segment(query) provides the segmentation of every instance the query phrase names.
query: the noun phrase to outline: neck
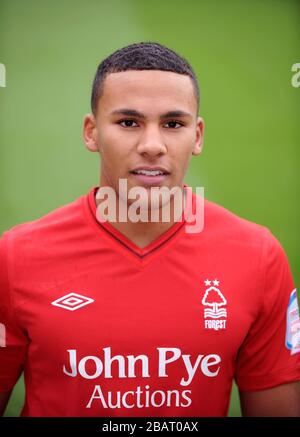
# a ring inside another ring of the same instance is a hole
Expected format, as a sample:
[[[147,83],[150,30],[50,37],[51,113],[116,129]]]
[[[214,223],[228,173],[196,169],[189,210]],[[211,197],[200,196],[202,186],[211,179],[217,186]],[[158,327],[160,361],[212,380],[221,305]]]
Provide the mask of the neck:
[[[144,212],[144,217],[147,216],[147,221],[134,221],[130,220],[130,205],[126,198],[126,203],[124,206],[124,200],[119,198],[118,193],[117,192],[116,201],[116,212],[114,220],[108,220],[111,226],[120,232],[137,246],[141,248],[145,247],[158,238],[176,223],[181,220],[186,199],[185,198],[185,193],[181,198],[181,202],[176,202],[174,206],[174,196],[172,196],[169,202],[163,206],[164,210],[169,212],[165,218],[162,215],[162,209],[160,205],[157,215],[156,221],[151,220],[151,212],[150,208]],[[124,211],[124,207],[127,212],[126,216],[128,220],[124,221],[120,221],[120,206]],[[97,207],[106,200],[96,198],[96,203]],[[180,192],[184,194],[184,189]],[[99,188],[104,187],[101,184]]]

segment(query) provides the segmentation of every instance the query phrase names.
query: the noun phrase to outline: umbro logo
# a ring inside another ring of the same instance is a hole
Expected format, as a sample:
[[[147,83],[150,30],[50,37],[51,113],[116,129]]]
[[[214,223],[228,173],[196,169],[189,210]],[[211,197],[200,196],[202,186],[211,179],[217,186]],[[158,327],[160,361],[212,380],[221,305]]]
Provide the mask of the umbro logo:
[[[50,303],[53,305],[70,311],[74,311],[95,301],[94,300],[85,296],[75,293],[70,293]]]

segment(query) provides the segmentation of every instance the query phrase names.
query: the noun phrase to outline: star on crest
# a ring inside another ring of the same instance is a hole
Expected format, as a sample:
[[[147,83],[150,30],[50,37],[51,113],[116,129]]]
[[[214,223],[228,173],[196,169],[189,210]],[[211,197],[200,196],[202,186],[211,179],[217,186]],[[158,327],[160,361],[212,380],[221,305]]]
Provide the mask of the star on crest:
[[[211,285],[211,281],[207,279],[208,280],[203,281],[205,282],[205,286],[210,286]]]
[[[215,286],[219,286],[219,282],[221,281],[215,279],[214,281],[213,279],[213,285]]]

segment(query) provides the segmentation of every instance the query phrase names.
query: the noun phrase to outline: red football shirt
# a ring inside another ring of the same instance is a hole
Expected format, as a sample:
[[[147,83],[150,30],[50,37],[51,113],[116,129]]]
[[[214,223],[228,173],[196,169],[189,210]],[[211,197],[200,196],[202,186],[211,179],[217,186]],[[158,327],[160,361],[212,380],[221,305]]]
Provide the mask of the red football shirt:
[[[293,281],[284,251],[268,229],[240,218],[222,207],[206,200],[204,231],[197,233],[186,233],[184,220],[178,223],[144,249],[139,248],[107,223],[96,221],[95,186],[89,193],[37,220],[16,226],[2,235],[0,248],[0,391],[11,390],[24,369],[26,398],[22,416],[221,416],[227,414],[233,378],[242,391],[264,389],[300,379],[299,322],[296,296]]]

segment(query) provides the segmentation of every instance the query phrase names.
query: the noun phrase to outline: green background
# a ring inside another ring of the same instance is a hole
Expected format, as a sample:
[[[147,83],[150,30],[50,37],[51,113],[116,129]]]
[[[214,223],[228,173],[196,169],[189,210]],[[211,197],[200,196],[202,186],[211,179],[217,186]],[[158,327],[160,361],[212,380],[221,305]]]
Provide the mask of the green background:
[[[257,1],[137,0],[58,0],[44,1],[0,0],[0,62],[6,65],[7,79],[6,88],[0,88],[0,178],[1,232],[18,223],[35,219],[87,192],[99,179],[99,160],[96,154],[88,153],[82,142],[82,119],[89,109],[91,83],[98,63],[113,51],[130,43],[150,40],[165,44],[187,58],[193,66],[199,79],[201,91],[201,114],[206,122],[205,146],[202,156],[193,159],[186,180],[192,186],[204,186],[207,198],[222,205],[243,217],[268,227],[281,242],[289,258],[295,281],[299,285],[300,273],[297,263],[300,190],[298,177],[300,133],[299,119],[300,89],[291,87],[291,66],[300,60],[300,2],[284,0]],[[23,402],[23,381],[19,380],[7,410],[6,415],[18,415]],[[229,415],[240,415],[236,388],[234,388]]]

